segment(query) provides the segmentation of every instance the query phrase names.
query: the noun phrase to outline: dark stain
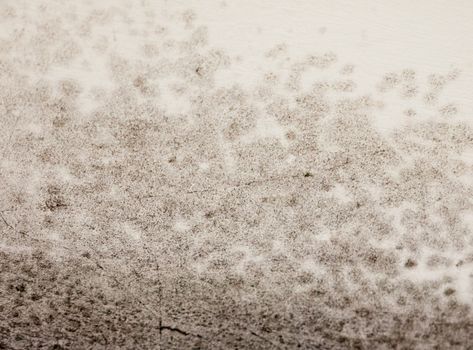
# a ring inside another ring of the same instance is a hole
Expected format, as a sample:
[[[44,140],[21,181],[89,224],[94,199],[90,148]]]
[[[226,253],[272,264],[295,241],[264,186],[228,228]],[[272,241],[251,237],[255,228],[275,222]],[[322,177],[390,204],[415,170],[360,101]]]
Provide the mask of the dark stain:
[[[47,190],[47,197],[44,204],[45,204],[46,208],[50,210],[51,211],[55,211],[67,207],[65,200],[62,195],[59,188],[55,186],[50,186]]]
[[[449,296],[453,295],[456,291],[455,289],[451,288],[447,288],[446,290],[445,288],[444,294],[445,296]]]
[[[415,268],[413,267],[417,266],[417,262],[416,261],[409,258],[406,262],[404,266],[408,268]]]

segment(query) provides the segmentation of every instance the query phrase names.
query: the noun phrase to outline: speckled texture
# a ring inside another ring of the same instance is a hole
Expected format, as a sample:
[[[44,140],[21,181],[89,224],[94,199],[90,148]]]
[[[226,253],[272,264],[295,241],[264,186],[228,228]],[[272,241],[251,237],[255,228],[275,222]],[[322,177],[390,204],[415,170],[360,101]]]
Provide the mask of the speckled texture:
[[[125,1],[99,9],[92,4],[45,1],[30,4],[8,1],[0,3],[0,22],[8,33],[0,41],[0,277],[0,349],[471,349],[473,287],[473,198],[471,153],[473,129],[459,117],[461,104],[439,101],[443,91],[463,73],[458,69],[424,75],[409,67],[380,75],[370,92],[360,91],[354,73],[361,64],[330,51],[321,51],[293,61],[283,43],[263,55],[270,68],[290,61],[288,69],[272,69],[260,75],[254,88],[235,84],[217,85],[214,78],[240,60],[209,43],[205,27],[192,10],[155,12],[149,2]],[[375,116],[384,114],[392,99],[404,112],[398,117],[404,121],[390,133],[375,128]],[[139,50],[122,44],[120,33],[140,38]],[[322,76],[307,89],[302,88],[304,76],[311,70]],[[424,118],[414,105],[434,111],[435,118]]]

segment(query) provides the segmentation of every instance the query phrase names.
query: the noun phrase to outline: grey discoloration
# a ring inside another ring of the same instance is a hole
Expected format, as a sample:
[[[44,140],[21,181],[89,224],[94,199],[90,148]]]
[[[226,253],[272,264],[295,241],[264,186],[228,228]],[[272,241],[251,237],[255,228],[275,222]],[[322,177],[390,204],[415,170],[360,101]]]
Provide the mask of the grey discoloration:
[[[184,38],[172,39],[162,25],[157,26],[145,2],[137,8],[150,18],[143,29],[124,10],[76,12],[74,8],[56,3],[41,7],[45,14],[34,25],[41,37],[30,46],[32,36],[19,32],[1,41],[0,82],[1,87],[0,230],[0,348],[97,349],[120,348],[129,349],[236,348],[241,349],[468,348],[473,328],[471,310],[473,255],[471,229],[464,217],[473,210],[471,183],[461,180],[471,175],[472,165],[460,157],[473,143],[473,130],[454,118],[458,108],[450,102],[438,108],[441,119],[412,122],[385,136],[373,127],[373,115],[382,112],[383,94],[393,90],[401,103],[425,97],[426,104],[434,103],[447,83],[456,79],[457,72],[423,78],[411,68],[386,74],[370,95],[359,95],[352,65],[328,51],[291,63],[288,74],[282,71],[263,72],[255,89],[216,85],[215,77],[234,63],[228,54],[209,45],[205,28],[197,26],[198,19],[191,10],[170,17],[184,28]],[[51,74],[58,67],[67,67],[86,58],[84,50],[95,49],[110,78],[110,86]],[[132,31],[153,33],[164,40],[136,43],[136,55],[117,52],[116,33],[97,34],[115,18],[130,24]],[[315,81],[310,90],[301,90],[301,78],[310,69],[336,72],[333,80]],[[290,59],[285,44],[268,51],[266,60]],[[9,20],[22,13],[21,6],[0,6],[2,16]],[[404,113],[414,121],[417,115],[411,107]],[[40,79],[30,80],[24,74],[36,74]]]

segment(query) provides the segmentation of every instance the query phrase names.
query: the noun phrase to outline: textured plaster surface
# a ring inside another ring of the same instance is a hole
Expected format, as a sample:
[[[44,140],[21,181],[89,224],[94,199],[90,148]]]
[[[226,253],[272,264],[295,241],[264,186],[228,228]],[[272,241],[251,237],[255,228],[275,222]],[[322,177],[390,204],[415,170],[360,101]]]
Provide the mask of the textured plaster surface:
[[[473,43],[467,20],[473,9],[469,2],[398,2],[397,6],[366,1],[355,4],[315,1],[227,1],[3,1],[0,9],[0,349],[473,349],[473,131],[472,127]]]

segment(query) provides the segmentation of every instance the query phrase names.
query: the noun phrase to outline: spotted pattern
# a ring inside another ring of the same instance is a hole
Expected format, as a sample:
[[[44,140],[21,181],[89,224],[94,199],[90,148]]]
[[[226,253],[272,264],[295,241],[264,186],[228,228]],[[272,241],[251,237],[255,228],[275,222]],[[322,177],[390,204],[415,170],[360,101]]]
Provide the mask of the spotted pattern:
[[[0,4],[0,19],[8,34],[0,39],[0,199],[0,267],[0,348],[96,349],[269,348],[407,348],[468,348],[472,331],[473,259],[473,190],[471,178],[473,164],[467,155],[473,143],[473,129],[456,117],[462,109],[454,103],[439,104],[439,95],[462,73],[455,69],[446,73],[421,76],[411,68],[382,75],[370,94],[359,94],[353,73],[358,66],[333,52],[317,53],[291,64],[289,71],[265,71],[253,89],[235,85],[222,87],[215,84],[216,73],[231,69],[236,59],[209,44],[206,30],[192,11],[157,14],[147,2],[120,3],[110,9],[44,1],[25,8],[18,3],[7,1]],[[401,117],[408,121],[388,134],[377,129],[374,120],[388,108],[387,96],[393,96],[405,111]],[[265,54],[266,61],[291,60],[284,42]],[[428,119],[411,107],[413,99],[438,110],[435,117]],[[330,72],[331,80],[303,81],[308,71]],[[121,40],[124,35],[138,38],[127,47]],[[140,13],[146,21],[135,22],[134,13]]]

